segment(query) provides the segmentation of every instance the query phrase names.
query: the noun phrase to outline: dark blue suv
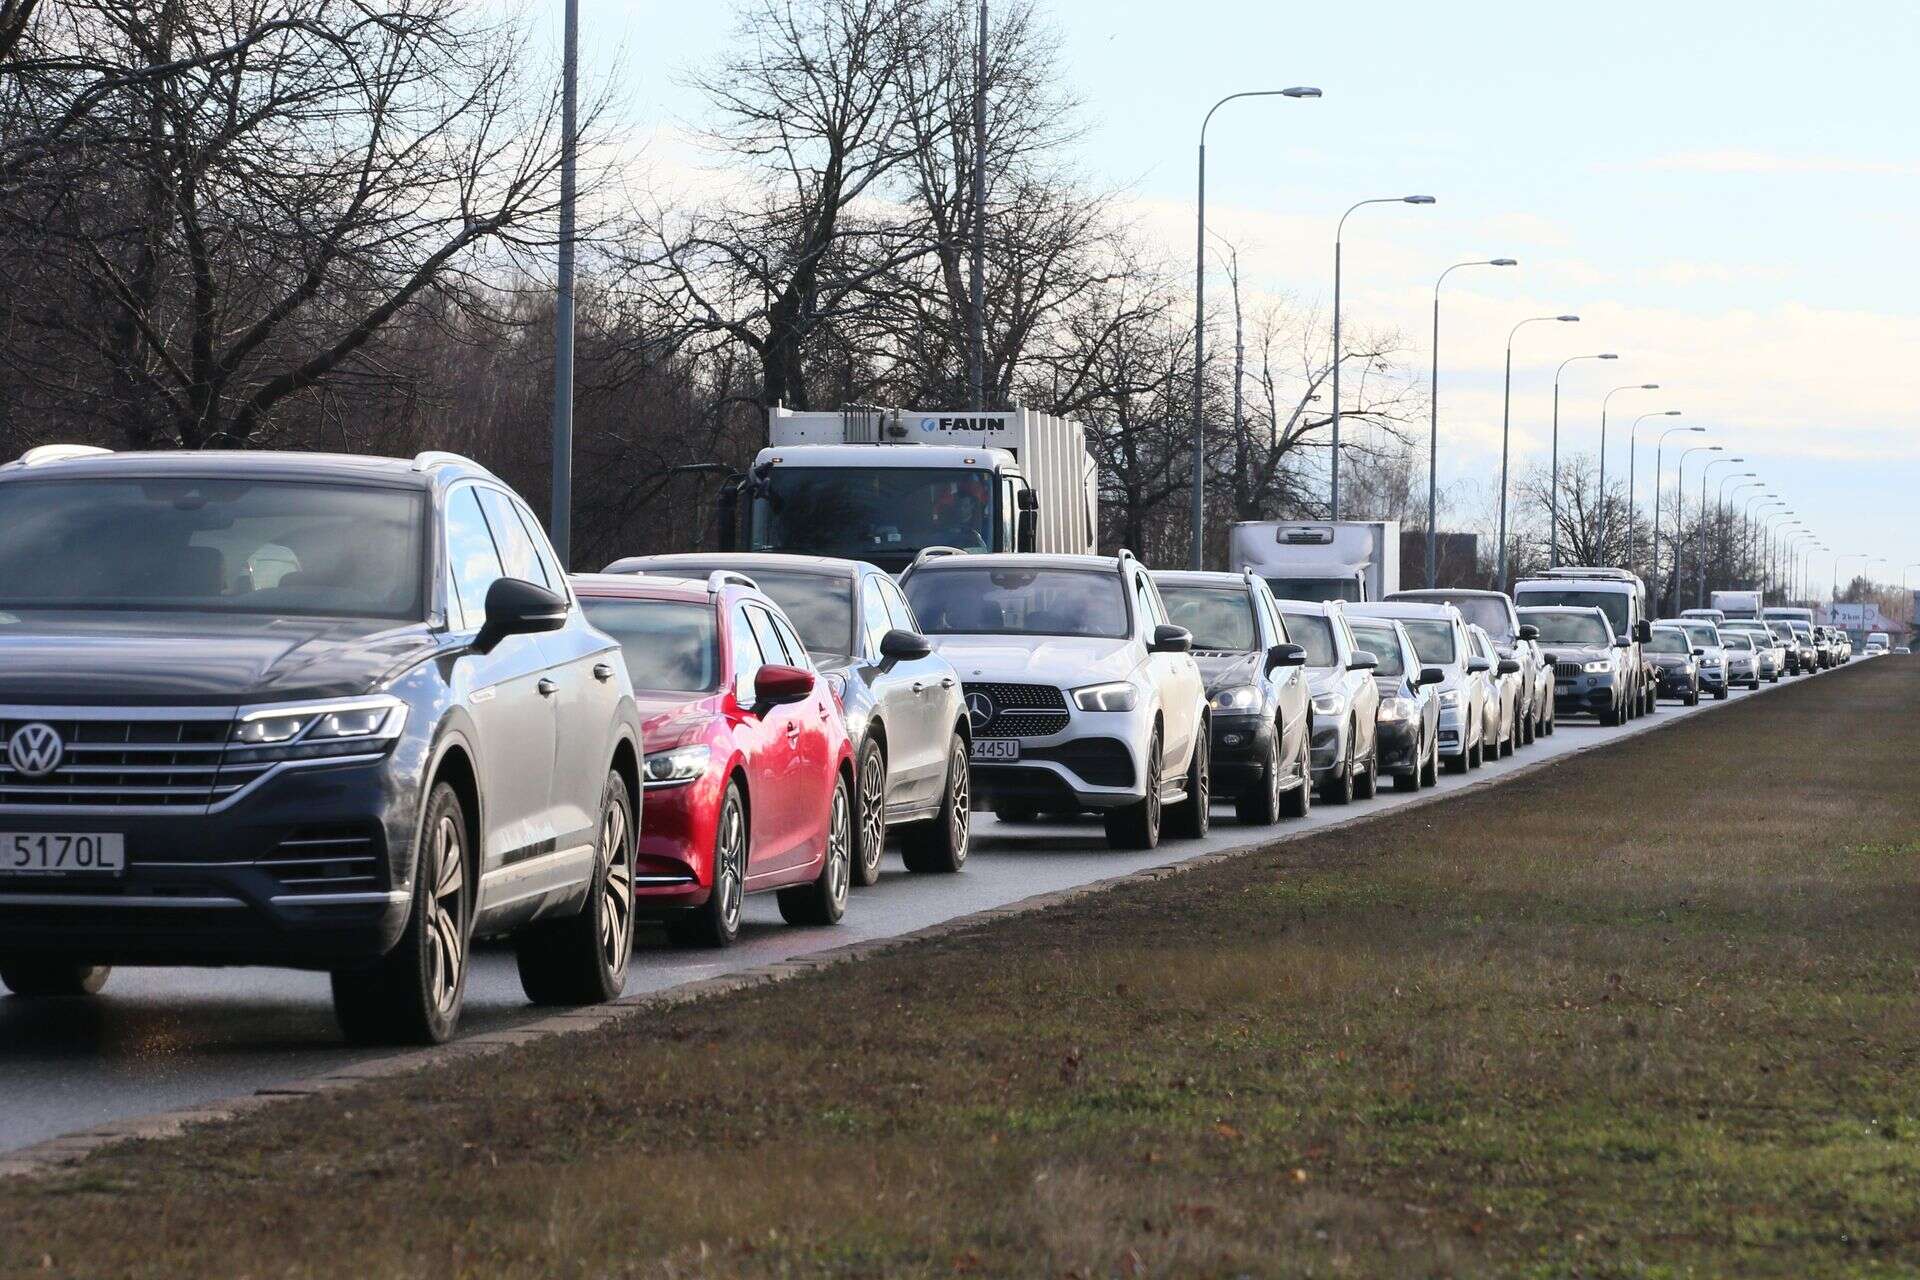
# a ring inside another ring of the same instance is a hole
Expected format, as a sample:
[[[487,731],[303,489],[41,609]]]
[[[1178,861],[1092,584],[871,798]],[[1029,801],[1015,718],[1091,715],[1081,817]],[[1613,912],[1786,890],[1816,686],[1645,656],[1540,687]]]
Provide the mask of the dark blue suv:
[[[0,468],[0,981],[21,996],[92,993],[113,964],[262,964],[328,970],[341,1026],[356,1041],[440,1041],[456,1027],[474,938],[509,936],[528,996],[538,1003],[589,1003],[619,994],[631,952],[633,851],[641,798],[638,717],[617,645],[588,624],[538,523],[518,497],[480,466],[448,454],[425,454],[411,461],[292,453],[131,453],[50,445]]]

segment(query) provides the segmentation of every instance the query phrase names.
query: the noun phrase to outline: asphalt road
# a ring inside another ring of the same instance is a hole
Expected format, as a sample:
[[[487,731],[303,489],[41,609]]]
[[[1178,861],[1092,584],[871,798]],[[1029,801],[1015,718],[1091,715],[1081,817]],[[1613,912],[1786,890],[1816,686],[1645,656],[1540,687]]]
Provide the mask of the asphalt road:
[[[77,1130],[271,1088],[391,1052],[343,1046],[333,1019],[326,976],[261,968],[215,969],[116,969],[102,995],[90,1000],[39,1002],[0,997],[0,1151],[13,1150]],[[1097,822],[1011,825],[977,814],[973,851],[964,873],[949,877],[910,876],[891,852],[878,885],[856,892],[841,926],[795,929],[782,924],[770,896],[749,898],[740,943],[721,954],[672,950],[657,933],[642,933],[626,992],[642,994],[863,939],[891,936],[1036,895],[1210,852],[1260,843],[1278,833],[1322,828],[1394,807],[1408,798],[1387,785],[1376,799],[1342,808],[1316,803],[1309,818],[1269,828],[1240,827],[1225,806],[1216,810],[1212,834],[1205,841],[1168,841],[1149,853],[1111,853]],[[1658,715],[1609,730],[1585,718],[1561,722],[1559,732],[1465,777],[1442,774],[1441,793],[1590,745],[1634,735],[1676,718],[1731,705],[1708,701],[1693,709],[1663,703]],[[510,954],[491,950],[477,955],[470,974],[463,1033],[505,1028],[538,1015],[525,1004]]]

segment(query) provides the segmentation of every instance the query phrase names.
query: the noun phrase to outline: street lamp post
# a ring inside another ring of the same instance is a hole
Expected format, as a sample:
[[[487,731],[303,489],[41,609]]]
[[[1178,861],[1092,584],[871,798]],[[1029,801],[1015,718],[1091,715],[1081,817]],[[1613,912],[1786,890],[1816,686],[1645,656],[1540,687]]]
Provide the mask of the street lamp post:
[[[1507,520],[1509,477],[1511,386],[1512,355],[1515,336],[1522,327],[1532,323],[1549,321],[1567,323],[1579,322],[1579,315],[1563,315],[1531,317],[1517,322],[1510,331],[1506,348],[1503,405],[1502,458],[1500,485],[1496,582],[1496,590],[1504,591],[1507,583]]]
[[[1761,485],[1761,493],[1752,496],[1745,500],[1742,512],[1744,539],[1751,549],[1757,564],[1764,562],[1753,526],[1753,516],[1757,503],[1761,503],[1769,499],[1777,499],[1779,495]],[[1762,589],[1764,598],[1765,585]]]
[[[1435,281],[1433,308],[1432,365],[1430,385],[1430,441],[1428,522],[1426,542],[1426,579],[1429,590],[1437,587],[1437,440],[1438,356],[1440,325],[1440,291],[1448,275],[1462,267],[1483,266],[1508,267],[1518,265],[1514,258],[1495,258],[1457,263],[1444,270]]]
[[[1706,543],[1707,481],[1713,467],[1717,465],[1728,465],[1736,463],[1738,459],[1725,458],[1711,461],[1703,466],[1700,504],[1701,518],[1701,532],[1699,542],[1699,584],[1696,595],[1696,607],[1704,607],[1706,571]]]
[[[1367,205],[1390,203],[1401,203],[1415,205],[1431,205],[1437,202],[1431,195],[1410,195],[1401,197],[1363,199],[1353,204],[1339,219],[1336,229],[1333,316],[1333,344],[1331,442],[1331,518],[1337,522],[1341,516],[1339,480],[1341,409],[1340,380],[1342,360],[1341,326],[1342,322],[1342,244],[1345,220],[1356,210]]]
[[[1757,504],[1753,509],[1756,513],[1766,512],[1759,516],[1759,536],[1766,546],[1765,560],[1768,566],[1766,571],[1768,583],[1776,583],[1779,575],[1775,563],[1776,545],[1773,536],[1772,522],[1792,517],[1793,513],[1780,498],[1772,497]],[[1763,584],[1762,592],[1764,601],[1766,588]],[[1769,511],[1769,507],[1778,507],[1778,510]]]
[[[1604,556],[1607,527],[1607,509],[1605,485],[1606,473],[1606,452],[1608,429],[1608,411],[1611,398],[1620,391],[1631,390],[1660,390],[1660,384],[1630,384],[1614,388],[1603,397],[1603,403],[1599,455],[1599,489],[1597,503],[1599,526],[1599,553]]]
[[[1719,501],[1723,508],[1727,506],[1729,497],[1736,497],[1745,490],[1751,488],[1764,488],[1764,482],[1757,480],[1757,473],[1750,472],[1734,473],[1723,479]],[[1760,577],[1750,523],[1743,523],[1740,538],[1743,554],[1754,559],[1756,566],[1755,579]],[[1727,485],[1736,479],[1746,481],[1729,490]]]
[[[1653,501],[1654,513],[1651,562],[1652,576],[1654,580],[1653,600],[1657,603],[1664,599],[1663,584],[1660,580],[1659,554],[1661,511],[1661,480],[1665,439],[1675,433],[1704,433],[1706,428],[1698,426],[1681,426],[1670,428],[1662,433],[1656,443],[1656,466]]]
[[[1722,452],[1725,446],[1695,446],[1681,451],[1676,468],[1676,515],[1673,605],[1676,613],[1680,606],[1683,575],[1681,560],[1681,546],[1684,539],[1684,468],[1686,459],[1696,452]]]
[[[551,509],[549,527],[554,550],[562,569],[570,567],[574,378],[578,61],[578,0],[565,0],[563,21],[562,120],[556,306],[554,328],[555,379],[551,415]]]
[[[1681,416],[1682,411],[1676,410],[1658,411],[1643,414],[1636,418],[1630,430],[1629,481],[1626,510],[1627,514],[1627,535],[1622,567],[1631,570],[1631,561],[1633,553],[1633,538],[1635,526],[1635,494],[1637,435],[1638,425],[1650,416]],[[1657,479],[1656,475],[1656,500],[1657,496]]]
[[[1198,145],[1195,358],[1192,435],[1191,518],[1192,528],[1191,569],[1203,569],[1205,460],[1203,419],[1204,407],[1205,334],[1204,293],[1206,225],[1205,218],[1206,133],[1213,113],[1226,103],[1240,98],[1277,96],[1298,99],[1316,99],[1322,96],[1318,87],[1294,87],[1280,90],[1246,91],[1225,96],[1214,104],[1203,119]]]
[[[1561,376],[1568,364],[1586,359],[1609,360],[1619,359],[1616,353],[1599,353],[1591,355],[1575,356],[1563,361],[1556,371],[1553,387],[1552,441],[1550,471],[1550,567],[1558,567],[1558,428]]]

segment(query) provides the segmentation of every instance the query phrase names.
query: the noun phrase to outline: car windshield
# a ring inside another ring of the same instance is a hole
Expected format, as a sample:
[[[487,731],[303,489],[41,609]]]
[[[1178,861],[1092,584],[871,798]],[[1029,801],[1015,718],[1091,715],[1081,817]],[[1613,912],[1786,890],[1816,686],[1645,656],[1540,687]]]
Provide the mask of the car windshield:
[[[969,551],[994,550],[995,518],[991,475],[977,469],[868,467],[836,468],[774,467],[753,503],[751,550],[844,556],[902,569],[922,547],[950,546]]]
[[[1719,647],[1721,642],[1716,629],[1712,624],[1691,622],[1678,623],[1686,633],[1693,645],[1701,647]]]
[[[620,643],[635,690],[696,693],[718,688],[715,610],[708,605],[681,601],[583,598],[582,605],[590,621]]]
[[[1450,665],[1456,662],[1455,634],[1453,625],[1448,621],[1436,619],[1423,620],[1405,619],[1401,621],[1413,642],[1416,654],[1420,661],[1427,664]]]
[[[1130,634],[1122,577],[1118,572],[1083,569],[942,567],[912,573],[905,584],[909,602],[927,634],[1018,634],[1123,638]]]
[[[1661,626],[1653,629],[1652,638],[1646,646],[1647,651],[1658,654],[1679,655],[1691,654],[1691,645],[1685,632],[1681,628]]]
[[[851,578],[842,574],[801,572],[767,568],[749,563],[717,562],[674,563],[644,570],[672,577],[686,577],[702,580],[716,570],[744,573],[785,612],[807,649],[813,654],[845,655],[854,651]]]
[[[1243,652],[1257,648],[1257,633],[1249,594],[1245,588],[1206,587],[1162,582],[1158,587],[1171,621],[1192,632],[1194,649]]]
[[[1535,612],[1523,612],[1523,621],[1533,624],[1539,629],[1541,642],[1545,644],[1574,645],[1589,647],[1604,647],[1611,642],[1606,625],[1596,616],[1587,612],[1574,613]]]
[[[1727,649],[1751,652],[1755,648],[1751,637],[1739,632],[1722,632],[1722,646]]]
[[[1626,635],[1629,630],[1629,596],[1624,592],[1616,592],[1570,589],[1528,589],[1524,596],[1525,604],[1533,606],[1596,607],[1602,610],[1616,635]]]
[[[1337,648],[1330,619],[1323,615],[1284,611],[1282,616],[1291,640],[1306,650],[1306,665],[1313,667],[1330,668],[1337,664]]]
[[[1351,625],[1358,648],[1374,653],[1377,660],[1376,675],[1399,678],[1407,674],[1399,641],[1390,625],[1356,623]]]
[[[203,477],[20,481],[0,485],[0,608],[140,611],[156,610],[417,620],[424,617],[425,492],[408,489],[290,481]]]
[[[1361,598],[1359,582],[1353,578],[1291,577],[1262,575],[1276,599],[1315,602],[1336,601],[1359,602]]]

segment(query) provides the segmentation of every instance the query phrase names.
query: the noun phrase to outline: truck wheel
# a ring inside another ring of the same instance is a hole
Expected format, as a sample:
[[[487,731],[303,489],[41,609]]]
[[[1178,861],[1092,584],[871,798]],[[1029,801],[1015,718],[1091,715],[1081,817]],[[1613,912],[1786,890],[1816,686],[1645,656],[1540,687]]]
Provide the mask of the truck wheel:
[[[1114,849],[1149,850],[1158,846],[1161,832],[1162,737],[1157,727],[1150,740],[1144,777],[1144,794],[1141,800],[1107,812],[1103,819],[1109,846]]]
[[[847,902],[856,837],[853,824],[851,795],[847,780],[843,777],[836,781],[830,805],[822,866],[815,880],[807,884],[779,890],[776,895],[781,916],[787,923],[795,925],[834,925],[842,919]]]
[[[902,829],[902,853],[907,870],[917,873],[954,873],[962,869],[968,856],[970,836],[970,767],[966,742],[956,732],[951,740],[942,806],[934,819],[912,824]]]
[[[414,872],[414,894],[405,931],[394,949],[368,969],[336,971],[330,976],[336,1017],[348,1039],[356,1043],[442,1043],[451,1036],[459,1020],[467,974],[474,891],[466,852],[471,830],[459,793],[445,781],[436,783],[429,795]]]
[[[617,998],[624,986],[634,938],[634,828],[627,785],[617,770],[611,770],[604,787],[594,871],[586,904],[572,915],[532,927],[515,940],[516,961],[523,990],[533,1004],[549,1006],[597,1005]]]
[[[17,996],[35,998],[94,995],[102,989],[111,971],[111,966],[92,966],[78,962],[32,957],[0,960],[0,983]]]

